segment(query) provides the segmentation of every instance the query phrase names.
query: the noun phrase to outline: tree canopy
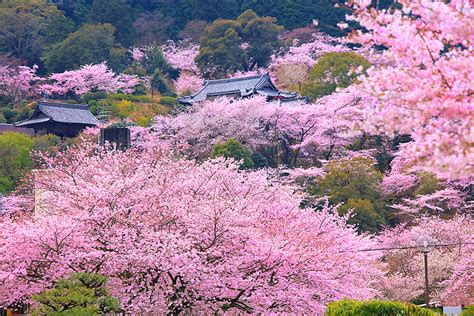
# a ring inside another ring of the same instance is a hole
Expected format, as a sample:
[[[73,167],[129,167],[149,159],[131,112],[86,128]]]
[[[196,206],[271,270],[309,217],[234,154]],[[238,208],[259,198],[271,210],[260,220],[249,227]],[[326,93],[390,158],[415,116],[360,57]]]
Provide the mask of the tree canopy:
[[[96,64],[101,63],[107,60],[115,42],[115,36],[114,38],[115,28],[110,24],[86,24],[78,30],[70,35],[62,41],[56,44],[51,46],[43,57],[43,61],[50,72],[60,72],[75,69],[85,64]]]
[[[201,38],[200,51],[196,59],[197,63],[203,72],[208,76],[218,77],[224,75],[229,72],[233,72],[241,70],[248,70],[258,67],[263,67],[267,66],[271,55],[281,44],[277,36],[285,29],[283,27],[276,24],[274,19],[270,17],[259,17],[251,10],[247,10],[235,20],[216,20],[206,28],[204,33]]]

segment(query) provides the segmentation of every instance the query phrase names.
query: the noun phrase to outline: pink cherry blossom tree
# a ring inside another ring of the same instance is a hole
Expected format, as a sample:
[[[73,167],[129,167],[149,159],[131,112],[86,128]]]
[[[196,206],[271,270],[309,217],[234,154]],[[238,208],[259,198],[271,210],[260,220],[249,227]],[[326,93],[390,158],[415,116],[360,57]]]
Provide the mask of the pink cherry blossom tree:
[[[337,52],[350,51],[350,49],[344,45],[343,41],[324,34],[319,32],[314,32],[312,41],[305,43],[300,43],[296,40],[288,50],[281,52],[272,56],[272,60],[269,67],[272,76],[277,85],[283,88],[294,87],[305,80],[309,71],[316,63],[319,58],[326,53],[331,52]]]
[[[431,244],[454,244],[449,246],[432,247],[429,254],[428,267],[429,274],[430,294],[431,299],[438,300],[444,296],[449,301],[448,293],[469,286],[468,280],[459,280],[459,272],[466,268],[465,264],[472,260],[469,252],[470,246],[462,244],[472,242],[474,230],[474,222],[467,216],[460,215],[449,220],[445,220],[438,217],[425,217],[418,220],[415,226],[402,225],[385,231],[377,238],[381,241],[380,247],[385,248],[413,246],[414,248],[409,249],[391,250],[387,252],[384,259],[388,263],[387,278],[382,281],[382,292],[385,298],[395,300],[410,301],[422,295],[424,290],[423,255],[419,248],[421,240],[429,239]],[[457,296],[457,303],[468,304],[473,298],[467,294]]]
[[[382,192],[386,199],[391,201],[390,207],[398,211],[404,218],[417,218],[422,214],[436,214],[448,218],[458,214],[466,214],[473,210],[472,198],[470,196],[470,188],[474,182],[471,176],[455,181],[447,181],[442,179],[438,179],[432,174],[425,174],[428,180],[426,181],[436,181],[436,183],[428,193],[416,193],[418,185],[423,185],[420,175],[400,173],[398,170],[393,170],[390,174],[384,177],[381,186]]]
[[[173,81],[176,92],[179,96],[190,95],[200,90],[204,83],[204,79],[201,77],[190,72],[182,72],[177,79]]]
[[[57,279],[78,271],[96,272],[109,276],[110,293],[119,298],[127,313],[222,313],[226,311],[253,313],[303,313],[322,314],[328,302],[344,297],[367,299],[376,295],[375,286],[382,276],[378,264],[379,254],[352,251],[375,246],[367,236],[361,236],[327,205],[319,212],[299,207],[301,196],[294,193],[292,188],[276,183],[268,183],[266,172],[241,172],[234,163],[220,159],[199,164],[178,157],[172,148],[155,139],[152,143],[122,152],[100,149],[93,143],[85,142],[52,158],[44,157],[46,171],[36,176],[36,187],[42,190],[41,201],[35,213],[24,212],[21,220],[7,208],[0,224],[0,252],[9,254],[0,260],[0,299],[2,305],[28,300],[31,295],[51,286]]]
[[[419,182],[419,178],[415,175],[411,174],[405,174],[394,172],[383,178],[381,185],[382,193],[386,196],[397,196],[395,197],[405,196],[416,187]]]
[[[181,71],[185,71],[193,73],[195,75],[199,75],[199,69],[195,63],[195,59],[199,53],[199,47],[195,44],[187,41],[177,42],[172,41],[168,41],[167,44],[162,46],[163,55],[168,62],[175,68]]]
[[[41,85],[39,89],[47,95],[57,94],[61,95],[69,93],[72,93],[79,96],[90,92],[99,91],[103,91],[112,93],[120,90],[126,93],[132,93],[135,87],[140,83],[140,79],[136,76],[124,74],[117,74],[110,70],[104,62],[100,64],[92,65],[85,65],[76,70],[66,71],[62,73],[57,73],[50,75],[48,79],[51,83]]]
[[[204,158],[209,155],[213,144],[225,141],[230,138],[236,139],[250,149],[255,150],[273,147],[272,152],[281,158],[283,163],[289,165],[295,165],[299,158],[320,159],[328,160],[335,155],[344,155],[345,147],[353,142],[360,133],[353,129],[354,124],[361,115],[360,110],[375,100],[356,89],[349,88],[322,99],[314,104],[280,104],[276,102],[268,102],[261,96],[239,100],[227,99],[220,99],[196,105],[188,111],[174,117],[160,116],[156,118],[155,131],[173,138],[178,141],[190,144],[191,156]]]
[[[470,240],[471,244],[466,247],[459,261],[457,262],[449,279],[444,282],[446,288],[441,298],[443,302],[452,305],[462,305],[460,304],[470,305],[474,304],[474,297],[472,294],[474,290],[474,272],[472,268],[474,265],[474,248],[471,243],[474,243],[474,235],[471,233]]]
[[[353,18],[363,26],[368,32],[358,31],[351,39],[369,47],[376,45],[387,47],[382,53],[385,58],[396,62],[390,65],[380,65],[368,70],[367,75],[362,77],[362,88],[368,91],[382,101],[372,110],[365,113],[367,121],[366,129],[377,133],[384,132],[389,134],[395,132],[411,134],[414,141],[402,149],[406,162],[417,167],[442,173],[446,176],[453,178],[474,173],[474,146],[472,126],[474,125],[474,95],[473,91],[474,57],[472,52],[474,48],[474,9],[470,0],[461,0],[445,2],[432,0],[426,1],[399,0],[400,9],[381,12],[369,7],[369,1],[354,0],[355,15]]]
[[[13,67],[11,66],[0,66],[0,96],[4,97],[8,100],[15,104],[23,99],[30,94],[34,94],[35,90],[33,86],[34,83],[41,79],[35,74],[39,66],[33,66],[32,68],[24,66]]]
[[[421,211],[433,214],[444,214],[446,215],[456,213],[467,213],[473,208],[466,201],[466,196],[460,191],[450,187],[446,187],[430,194],[420,195],[413,198],[404,198],[400,204],[391,205],[391,207],[400,211],[405,214],[412,215],[419,215]],[[400,188],[402,187],[403,183],[401,183]]]

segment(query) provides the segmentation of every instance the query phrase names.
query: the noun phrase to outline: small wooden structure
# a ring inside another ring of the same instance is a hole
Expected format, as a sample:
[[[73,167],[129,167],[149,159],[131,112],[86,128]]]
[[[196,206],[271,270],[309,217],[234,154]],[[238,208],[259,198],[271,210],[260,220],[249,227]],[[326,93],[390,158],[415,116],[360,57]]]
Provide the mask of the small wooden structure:
[[[90,111],[87,105],[58,103],[40,101],[37,105],[33,114],[26,120],[13,124],[17,127],[32,128],[36,135],[46,134],[50,133],[62,137],[76,137],[84,128],[96,126],[100,123]]]
[[[124,151],[130,147],[130,130],[125,127],[119,128],[121,127],[109,127],[107,128],[102,128],[100,131],[100,135],[99,142],[101,146],[104,146],[106,142],[110,144],[113,149],[120,150]]]

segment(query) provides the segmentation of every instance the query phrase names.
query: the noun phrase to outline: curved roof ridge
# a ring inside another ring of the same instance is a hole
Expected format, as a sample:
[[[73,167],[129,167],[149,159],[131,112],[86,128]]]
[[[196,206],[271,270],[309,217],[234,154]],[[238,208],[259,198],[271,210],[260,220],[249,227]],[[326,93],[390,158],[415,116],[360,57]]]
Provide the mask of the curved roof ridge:
[[[213,83],[232,82],[246,80],[261,78],[268,76],[270,76],[269,75],[268,71],[267,73],[259,74],[250,76],[231,78],[227,78],[210,80],[206,80],[205,83]]]
[[[71,108],[84,109],[88,109],[88,105],[86,104],[73,104],[56,102],[42,101],[38,101],[38,106],[51,106],[56,107]]]

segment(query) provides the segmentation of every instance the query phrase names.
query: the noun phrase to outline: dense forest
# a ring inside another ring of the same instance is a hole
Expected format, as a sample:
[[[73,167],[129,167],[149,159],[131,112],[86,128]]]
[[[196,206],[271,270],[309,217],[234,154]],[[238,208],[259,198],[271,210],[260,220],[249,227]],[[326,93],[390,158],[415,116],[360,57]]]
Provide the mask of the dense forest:
[[[273,17],[278,25],[289,31],[310,25],[316,17],[321,31],[336,36],[346,34],[337,25],[349,11],[342,0],[339,6],[334,6],[338,1],[280,1],[262,0],[236,1],[232,0],[220,1],[198,0],[168,1],[80,0],[48,1],[36,0],[30,1],[11,0],[0,3],[0,51],[5,55],[15,59],[16,63],[25,63],[30,66],[36,64],[40,66],[40,73],[64,71],[80,64],[101,62],[104,58],[115,62],[116,68],[120,68],[120,60],[128,48],[135,45],[161,44],[168,40],[191,39],[198,42],[206,26],[218,19],[234,19],[242,13],[249,9],[253,10],[257,15]],[[382,1],[381,7],[391,5]]]

